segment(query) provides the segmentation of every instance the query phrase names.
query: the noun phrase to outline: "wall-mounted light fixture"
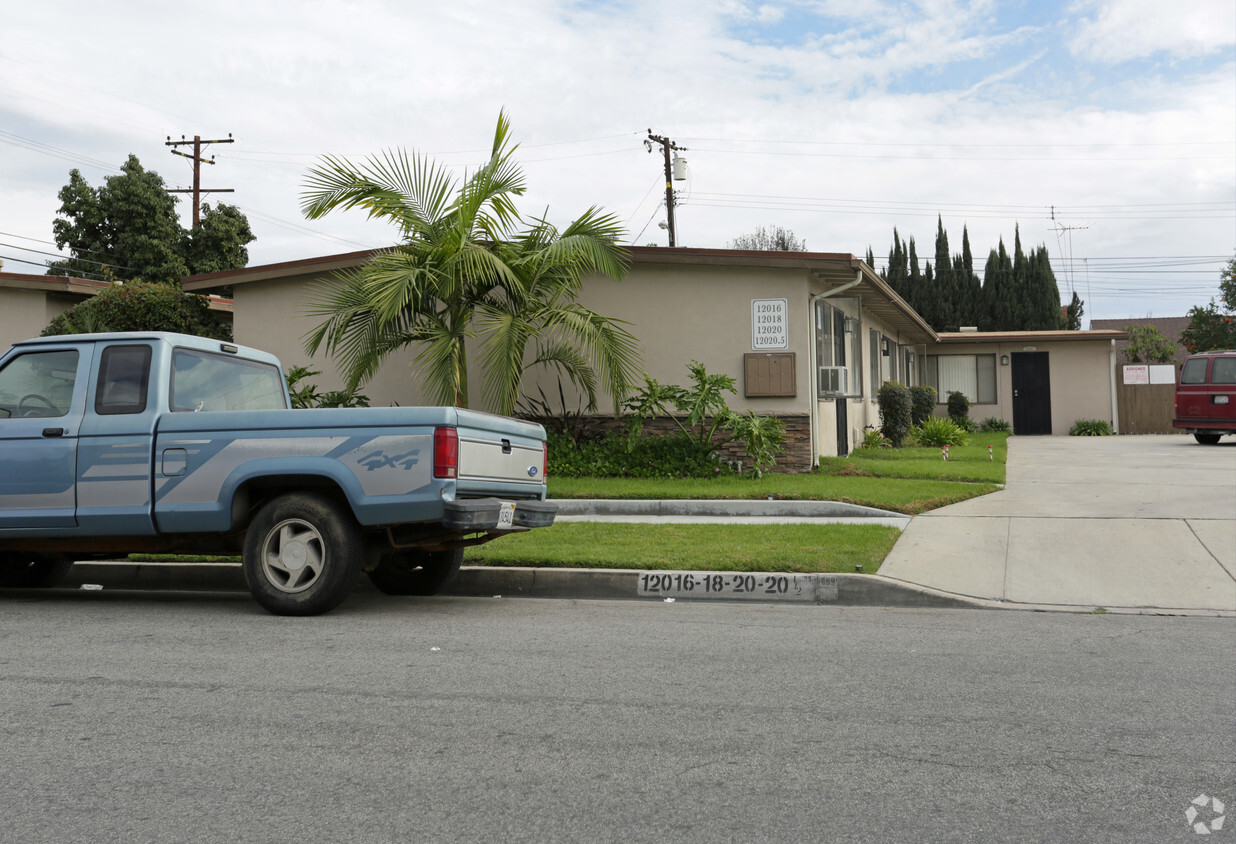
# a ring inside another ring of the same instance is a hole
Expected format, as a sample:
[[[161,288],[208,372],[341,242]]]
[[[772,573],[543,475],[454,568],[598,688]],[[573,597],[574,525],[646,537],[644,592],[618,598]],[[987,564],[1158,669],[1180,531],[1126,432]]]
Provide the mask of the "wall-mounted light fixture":
[[[859,320],[853,317],[844,317],[844,333],[849,334],[854,334],[858,332],[859,328]]]
[[[1001,365],[1005,366],[1009,365],[1009,357],[1006,353],[1005,355],[1001,355],[1000,360]]]

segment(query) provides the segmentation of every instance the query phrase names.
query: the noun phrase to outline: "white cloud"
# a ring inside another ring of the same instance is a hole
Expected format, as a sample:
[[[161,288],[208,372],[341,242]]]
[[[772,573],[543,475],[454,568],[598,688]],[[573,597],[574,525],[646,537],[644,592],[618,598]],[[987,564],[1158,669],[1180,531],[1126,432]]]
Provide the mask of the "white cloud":
[[[676,215],[682,245],[716,246],[760,224],[782,223],[822,251],[886,252],[894,224],[929,253],[939,210],[956,249],[965,222],[978,255],[1020,223],[1027,244],[1051,238],[1047,208],[1231,201],[1234,185],[1231,139],[1236,121],[1236,75],[1230,65],[1182,74],[1156,67],[1157,76],[1044,86],[1037,76],[1060,62],[1065,44],[1042,19],[997,21],[992,3],[936,0],[915,4],[828,0],[829,18],[811,17],[819,5],[791,0],[718,4],[709,0],[598,2],[464,0],[430,6],[373,0],[240,3],[223,1],[199,10],[121,0],[109,5],[67,0],[53,13],[46,4],[24,4],[6,23],[7,40],[0,42],[0,143],[6,131],[119,166],[129,152],[178,185],[189,180],[189,164],[167,154],[163,135],[237,136],[203,177],[237,193],[212,197],[246,208],[259,238],[250,248],[254,264],[293,259],[388,243],[394,231],[348,212],[306,222],[297,208],[306,167],[324,152],[362,156],[392,147],[415,149],[462,168],[483,158],[499,108],[508,108],[530,183],[523,209],[561,223],[596,203],[630,221],[632,236],[653,218],[640,243],[661,238],[654,206],[663,196],[659,156],[647,155],[640,142],[647,127],[689,146],[692,195]],[[1166,254],[1223,254],[1232,248],[1232,219],[1185,219],[1092,212],[1074,247],[1091,255],[1130,254],[1131,244]],[[74,165],[95,185],[109,172],[5,143],[0,154],[0,230],[49,239],[56,194]],[[733,33],[763,15],[772,28],[804,25],[803,36],[781,45],[745,42]],[[843,200],[827,210],[760,196]],[[1228,147],[1197,146],[1180,143],[1227,140]],[[1116,316],[1098,302],[1087,314]],[[837,23],[845,9],[866,11]]]
[[[1081,0],[1072,11],[1084,15],[1069,45],[1074,54],[1105,63],[1118,63],[1163,53],[1182,58],[1211,54],[1236,43],[1236,5],[1230,0],[1192,0],[1170,3],[1159,0]]]

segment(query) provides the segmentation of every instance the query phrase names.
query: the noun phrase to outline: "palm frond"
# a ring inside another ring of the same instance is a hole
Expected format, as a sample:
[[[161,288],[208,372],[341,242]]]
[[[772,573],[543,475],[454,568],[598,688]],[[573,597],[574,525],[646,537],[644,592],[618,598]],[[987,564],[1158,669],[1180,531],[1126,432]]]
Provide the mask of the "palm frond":
[[[302,194],[302,210],[306,217],[315,220],[336,209],[364,208],[369,216],[396,222],[405,235],[423,237],[432,231],[434,222],[442,217],[449,206],[449,198],[454,187],[454,179],[446,169],[428,159],[401,150],[387,151],[357,164],[337,156],[324,156],[320,163],[309,171],[306,190]]]

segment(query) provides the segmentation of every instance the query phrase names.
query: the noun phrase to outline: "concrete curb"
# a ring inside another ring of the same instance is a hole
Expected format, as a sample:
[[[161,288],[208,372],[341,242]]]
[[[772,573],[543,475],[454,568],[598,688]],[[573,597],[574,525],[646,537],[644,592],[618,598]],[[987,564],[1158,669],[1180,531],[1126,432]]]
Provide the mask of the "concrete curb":
[[[741,598],[675,591],[641,595],[640,582],[645,576],[671,579],[686,572],[629,570],[467,567],[442,594],[463,597],[516,597],[661,601],[671,597],[676,601],[739,601],[763,603],[789,603],[842,606],[993,609],[1086,614],[1236,617],[1236,613],[1222,610],[1150,607],[1096,607],[1088,605],[1030,604],[980,598],[942,591],[878,575],[761,573],[753,576],[763,579],[792,579],[802,586],[801,594],[772,594],[762,591]],[[82,562],[75,565],[60,588],[74,591],[92,585],[107,590],[150,590],[248,593],[240,565],[232,563],[164,563]],[[356,591],[373,594],[375,590],[366,578],[361,578]],[[737,573],[697,572],[701,575],[734,577]]]
[[[801,587],[796,593],[750,592],[740,595],[705,595],[702,590],[689,592],[671,589],[641,594],[641,578],[650,575],[668,578],[688,573],[632,570],[466,567],[441,594],[470,597],[524,597],[582,599],[746,601],[764,603],[811,603],[824,605],[959,608],[984,607],[984,602],[899,582],[877,575],[760,573],[752,576],[762,581],[773,579],[793,580]],[[60,588],[81,589],[92,585],[107,589],[201,591],[246,591],[242,568],[234,563],[158,563],[84,562],[76,564]],[[375,592],[366,577],[357,585],[360,592]],[[737,573],[698,572],[693,574],[734,577]]]
[[[836,501],[764,500],[716,500],[706,499],[686,500],[562,499],[551,499],[558,507],[558,516],[651,516],[818,518],[909,518],[906,514]]]

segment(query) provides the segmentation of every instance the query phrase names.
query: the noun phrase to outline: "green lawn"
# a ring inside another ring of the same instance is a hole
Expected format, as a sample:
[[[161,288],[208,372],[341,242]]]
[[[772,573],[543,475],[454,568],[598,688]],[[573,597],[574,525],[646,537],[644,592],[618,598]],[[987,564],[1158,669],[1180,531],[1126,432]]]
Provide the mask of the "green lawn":
[[[551,528],[515,535],[466,550],[464,565],[645,569],[748,572],[777,571],[801,573],[855,572],[858,565],[866,573],[875,572],[901,533],[896,528],[879,525],[833,525],[625,524],[582,522],[557,523]]]
[[[948,462],[943,460],[939,448],[859,449],[847,458],[823,458],[818,472],[802,474],[768,474],[761,478],[726,476],[698,479],[549,478],[548,487],[551,498],[673,499],[764,499],[771,495],[776,499],[841,501],[914,515],[991,492],[1004,482],[1007,434],[974,434],[970,445],[951,448]]]

